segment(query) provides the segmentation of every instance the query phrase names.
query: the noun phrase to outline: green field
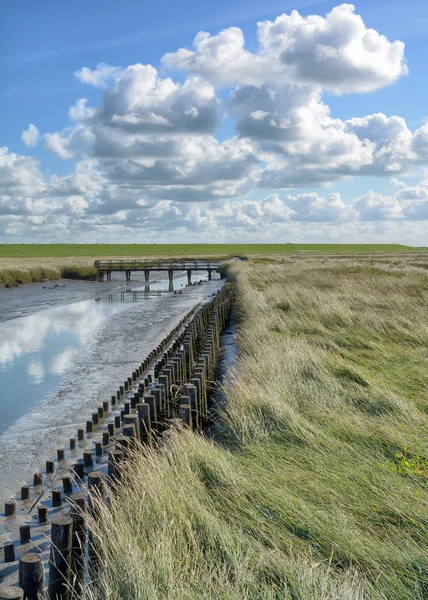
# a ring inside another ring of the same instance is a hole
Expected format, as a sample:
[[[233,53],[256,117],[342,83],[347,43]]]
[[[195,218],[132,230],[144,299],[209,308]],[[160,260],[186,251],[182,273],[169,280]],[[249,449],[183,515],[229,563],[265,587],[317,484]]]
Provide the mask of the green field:
[[[422,250],[414,247],[396,244],[300,244],[288,243],[286,244],[4,244],[0,245],[0,258],[19,257],[51,257],[122,256],[175,256],[212,255],[225,255],[229,256],[249,254],[266,254],[304,252],[327,253],[388,252],[404,252]]]

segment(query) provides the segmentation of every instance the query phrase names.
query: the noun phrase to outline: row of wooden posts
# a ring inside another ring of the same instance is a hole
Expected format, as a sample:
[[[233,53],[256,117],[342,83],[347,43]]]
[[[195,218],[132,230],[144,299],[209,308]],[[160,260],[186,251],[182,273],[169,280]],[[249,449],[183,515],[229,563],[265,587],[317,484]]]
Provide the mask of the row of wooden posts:
[[[91,536],[87,536],[87,516],[95,517],[97,501],[105,501],[108,485],[110,494],[121,478],[122,464],[132,449],[140,443],[158,447],[168,435],[172,425],[177,426],[177,420],[194,429],[201,430],[209,418],[209,392],[218,355],[221,331],[226,325],[233,301],[233,288],[227,283],[211,302],[189,312],[149,355],[116,392],[109,402],[104,402],[86,423],[86,427],[78,429],[77,440],[83,440],[86,432],[91,433],[110,408],[116,410],[123,402],[123,407],[103,432],[101,441],[95,443],[95,456],[103,455],[103,448],[110,446],[113,439],[116,446],[108,453],[107,480],[103,472],[93,471],[94,451],[89,449],[83,453],[83,461],[76,462],[72,468],[72,474],[62,478],[64,494],[72,492],[73,482],[78,484],[79,492],[68,497],[71,508],[69,516],[61,516],[52,520],[49,565],[49,582],[47,593],[49,599],[67,600],[82,589],[85,575],[86,546],[88,541],[88,566],[90,574],[97,570],[97,552]],[[44,570],[42,558],[39,553],[29,552],[19,558],[19,586],[0,586],[0,600],[30,599],[38,600],[44,597]],[[4,545],[5,562],[15,562],[15,549],[12,541]],[[31,540],[30,525],[22,525],[19,530],[21,545]],[[52,507],[61,506],[63,498],[61,489],[52,489]],[[48,522],[48,506],[38,506],[38,519],[40,524]],[[17,502],[10,501],[5,503],[5,517],[14,517]],[[43,481],[43,473],[35,473],[33,485],[38,487]],[[52,473],[56,467],[53,460],[46,462],[46,474]],[[30,486],[22,486],[21,500],[29,498]],[[56,458],[59,462],[65,458],[65,449],[58,449]],[[70,450],[76,448],[76,438],[70,438]],[[87,472],[87,487],[82,483]]]

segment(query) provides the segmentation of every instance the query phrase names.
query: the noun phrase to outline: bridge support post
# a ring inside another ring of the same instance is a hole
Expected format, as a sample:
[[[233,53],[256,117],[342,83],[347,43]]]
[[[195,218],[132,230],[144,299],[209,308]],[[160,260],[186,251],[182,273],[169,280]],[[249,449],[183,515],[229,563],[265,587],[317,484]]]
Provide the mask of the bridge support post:
[[[145,281],[148,282],[149,282],[150,271],[148,270],[146,270],[144,271],[145,275]]]
[[[169,282],[172,282],[173,280],[173,271],[171,268],[169,271],[168,269]]]
[[[106,275],[107,281],[111,281],[111,271],[107,271]]]
[[[131,277],[131,272],[132,271],[128,270],[126,272],[126,281],[130,281]]]
[[[187,272],[188,285],[190,286],[191,284],[191,276],[192,272],[191,269],[188,269]]]
[[[208,269],[208,280],[211,281],[212,279],[212,269]]]

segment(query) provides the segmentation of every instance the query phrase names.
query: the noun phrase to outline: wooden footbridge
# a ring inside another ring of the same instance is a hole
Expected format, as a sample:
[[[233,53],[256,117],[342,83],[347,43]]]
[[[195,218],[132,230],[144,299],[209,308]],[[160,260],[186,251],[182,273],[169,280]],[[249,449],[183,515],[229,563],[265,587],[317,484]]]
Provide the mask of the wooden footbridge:
[[[191,277],[192,271],[208,271],[208,280],[211,280],[213,271],[217,272],[221,261],[217,260],[191,259],[127,259],[123,260],[95,260],[94,265],[98,270],[100,279],[103,280],[105,274],[107,281],[111,281],[111,273],[124,271],[126,275],[126,280],[130,282],[131,272],[138,271],[144,271],[145,275],[145,281],[149,281],[151,271],[167,271],[169,275],[169,281],[172,282],[174,271],[187,271],[188,283],[191,284]]]

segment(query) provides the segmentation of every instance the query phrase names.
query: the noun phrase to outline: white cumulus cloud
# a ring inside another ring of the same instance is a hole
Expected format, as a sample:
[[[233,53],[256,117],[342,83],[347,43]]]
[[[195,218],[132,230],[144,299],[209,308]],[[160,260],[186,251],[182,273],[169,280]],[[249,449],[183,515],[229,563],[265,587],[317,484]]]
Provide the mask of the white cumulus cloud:
[[[37,127],[33,124],[30,124],[28,128],[22,132],[21,137],[24,143],[27,147],[35,147],[37,144],[39,137],[39,131]]]

